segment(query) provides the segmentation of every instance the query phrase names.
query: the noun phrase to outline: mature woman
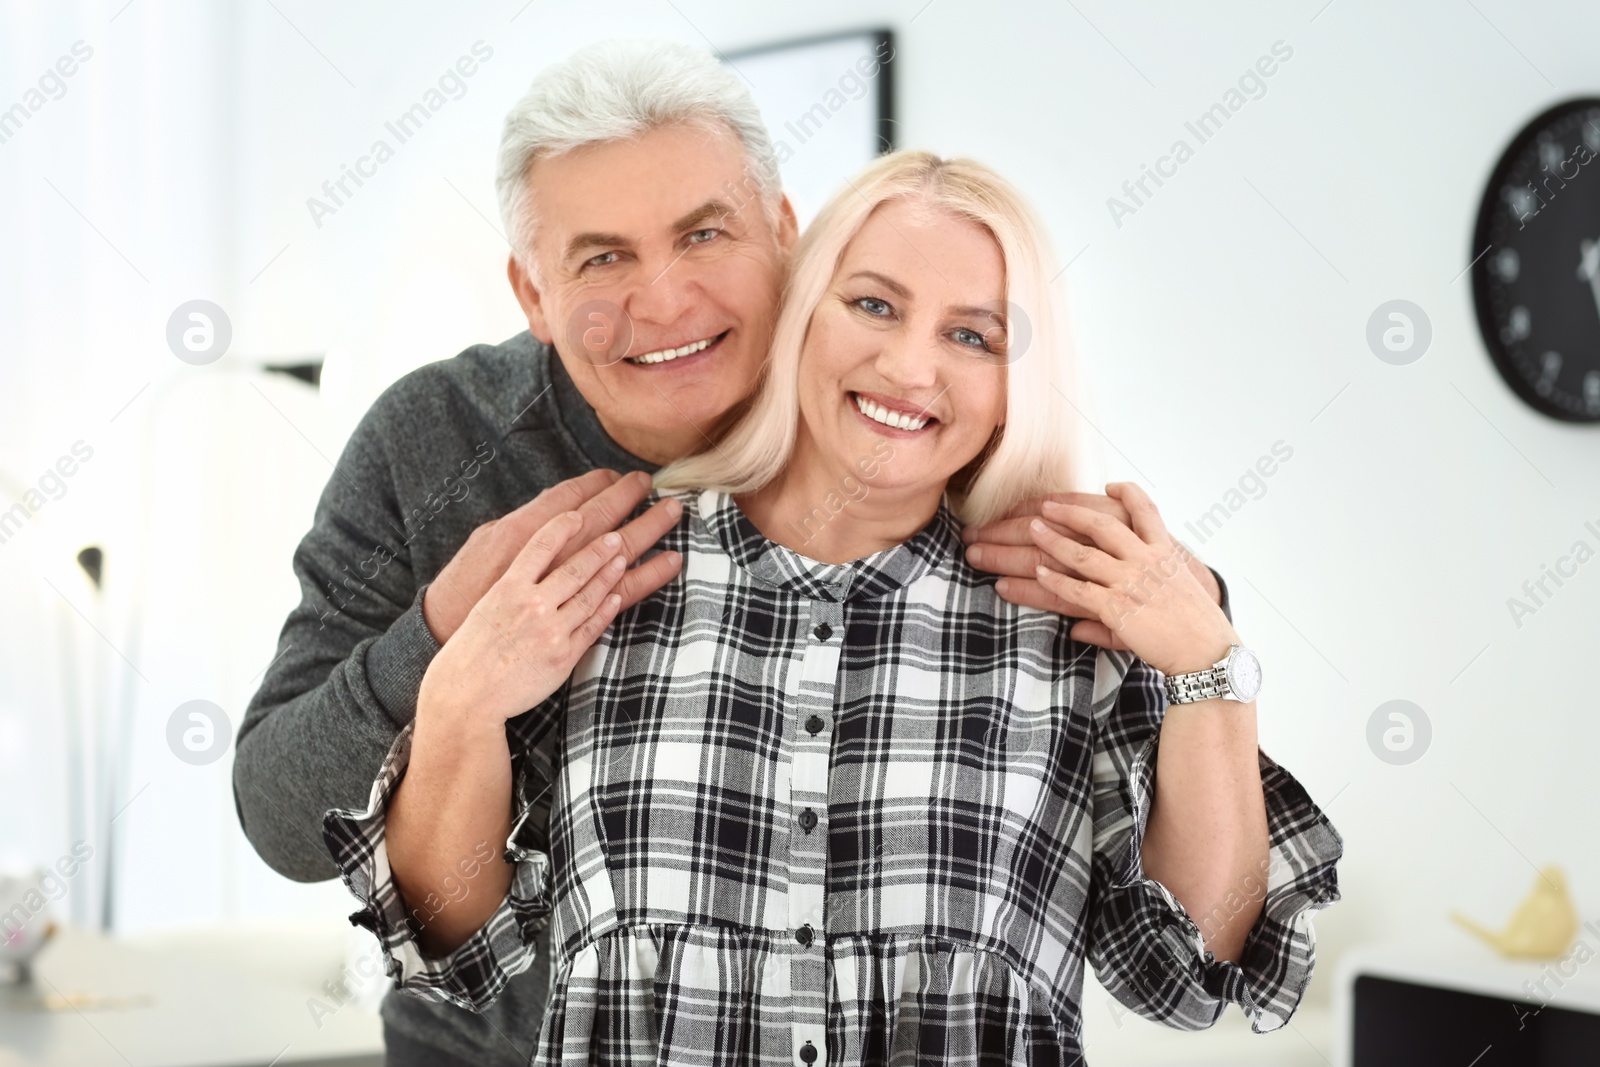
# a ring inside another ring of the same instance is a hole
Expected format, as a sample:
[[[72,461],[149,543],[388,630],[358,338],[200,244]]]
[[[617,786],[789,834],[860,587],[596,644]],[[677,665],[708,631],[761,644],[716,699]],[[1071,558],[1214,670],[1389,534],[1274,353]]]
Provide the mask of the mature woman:
[[[616,619],[617,547],[596,544],[547,578],[555,655],[541,667],[549,697],[531,711],[495,706],[484,728],[508,728],[514,792],[497,803],[520,814],[506,844],[517,865],[505,899],[483,927],[446,955],[428,955],[416,940],[382,848],[386,805],[407,763],[411,727],[398,740],[365,812],[329,813],[328,836],[403,989],[482,1007],[540,951],[555,951],[553,993],[535,1062],[770,1064],[922,1062],[1079,1063],[1080,998],[1086,957],[1118,999],[1155,1020],[1202,1029],[1235,1001],[1260,1032],[1285,1023],[1315,965],[1311,912],[1336,900],[1341,838],[1295,780],[1256,748],[1251,660],[1226,617],[1195,580],[1149,499],[1131,483],[1109,487],[1131,516],[1132,529],[1084,506],[1048,506],[1035,538],[1070,574],[1040,568],[1046,587],[1092,610],[1132,651],[1108,651],[1071,638],[1072,619],[1006,602],[964,556],[960,524],[990,522],[1024,499],[1070,487],[1043,233],[1019,195],[986,167],[908,151],[880,159],[823,210],[799,245],[766,377],[749,412],[720,442],[658,474],[658,488],[681,503],[683,517],[661,546],[683,557],[676,579]],[[536,577],[580,520],[555,519],[520,562]],[[460,855],[488,855],[464,830]],[[549,840],[535,831],[549,807]]]

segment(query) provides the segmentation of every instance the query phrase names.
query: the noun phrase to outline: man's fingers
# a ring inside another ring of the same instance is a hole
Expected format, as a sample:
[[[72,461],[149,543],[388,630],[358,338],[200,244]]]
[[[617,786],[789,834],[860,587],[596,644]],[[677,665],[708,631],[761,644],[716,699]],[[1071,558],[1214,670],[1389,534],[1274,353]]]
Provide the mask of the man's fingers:
[[[497,525],[505,528],[497,531],[519,551],[523,543],[552,519],[566,512],[580,510],[587,502],[613,485],[620,477],[617,472],[607,469],[597,469],[559,483],[546,489],[535,497],[496,520]]]
[[[969,544],[988,543],[1003,545],[1034,545],[1029,525],[1035,516],[1028,516],[1000,520],[982,527],[970,528],[964,532],[963,540]],[[1045,519],[1050,527],[1063,536],[1086,542],[1086,537],[1071,528]]]
[[[1066,566],[1031,543],[1027,547],[990,543],[970,545],[967,550],[967,559],[974,567],[989,573],[1032,580],[1036,575],[1036,568],[1041,565],[1057,570],[1065,570]]]
[[[566,551],[557,557],[558,563],[582,546],[605,533],[614,530],[632,512],[651,490],[651,479],[647,474],[636,472],[619,478],[589,499],[578,509],[584,518],[583,526]]]
[[[659,554],[627,571],[615,590],[623,597],[621,610],[625,610],[655,592],[675,577],[681,568],[682,558],[677,552],[668,551]]]
[[[1115,650],[1127,650],[1128,646],[1098,618],[1089,607],[1063,598],[1047,590],[1035,579],[1020,579],[1007,577],[998,587],[1002,598],[1018,605],[1043,609],[1075,620],[1069,632],[1071,637],[1081,642]]]
[[[1128,650],[1128,646],[1112,631],[1101,622],[1094,619],[1084,619],[1075,623],[1069,632],[1072,638],[1080,642],[1114,650]]]
[[[1043,501],[1047,499],[1060,503],[1073,504],[1094,508],[1113,516],[1126,525],[1131,525],[1129,512],[1121,502],[1106,494],[1074,492],[1051,493],[1046,496],[1028,498],[1014,506],[1007,512],[1007,517],[1027,519],[1040,514]]]
[[[1084,605],[1071,602],[1044,588],[1037,578],[1024,578],[1006,577],[996,586],[1003,600],[1023,606],[1037,608],[1073,618],[1092,617],[1093,613]]]
[[[666,497],[652,505],[646,512],[623,527],[619,532],[623,538],[623,552],[630,561],[636,560],[659,541],[662,536],[676,525],[682,512],[682,505],[676,498]]]

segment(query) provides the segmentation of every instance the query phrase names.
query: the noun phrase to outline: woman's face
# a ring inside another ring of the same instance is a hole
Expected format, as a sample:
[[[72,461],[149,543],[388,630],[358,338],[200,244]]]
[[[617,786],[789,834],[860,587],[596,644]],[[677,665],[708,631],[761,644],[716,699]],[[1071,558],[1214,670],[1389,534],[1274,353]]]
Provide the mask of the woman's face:
[[[876,208],[847,247],[833,279],[811,319],[799,366],[801,430],[824,462],[879,489],[943,488],[946,482],[980,453],[1004,418],[1006,406],[1005,279],[1002,252],[985,227],[918,200],[895,200]]]

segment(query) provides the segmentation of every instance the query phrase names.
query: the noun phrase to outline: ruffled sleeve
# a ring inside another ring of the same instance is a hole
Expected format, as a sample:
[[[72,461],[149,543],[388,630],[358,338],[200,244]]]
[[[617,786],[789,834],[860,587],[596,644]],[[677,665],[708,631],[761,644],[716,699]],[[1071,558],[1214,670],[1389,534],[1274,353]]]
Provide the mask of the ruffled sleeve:
[[[387,972],[399,989],[428,1000],[450,1003],[480,1012],[497,998],[511,978],[533,965],[550,913],[550,866],[547,848],[550,799],[548,746],[552,716],[534,711],[507,722],[508,737],[513,755],[515,809],[512,832],[502,850],[485,843],[462,863],[463,895],[471,891],[472,879],[482,863],[511,862],[517,864],[508,893],[486,923],[458,948],[442,958],[425,955],[418,940],[426,918],[451,902],[433,898],[414,905],[402,899],[387,861],[385,838],[387,806],[408,765],[414,724],[408,723],[396,738],[371,789],[365,810],[329,809],[323,817],[323,839],[345,883],[362,907],[350,916],[351,923],[371,930],[379,941]],[[544,736],[533,736],[542,727]]]
[[[1340,899],[1335,867],[1343,852],[1342,838],[1293,776],[1258,749],[1271,851],[1265,868],[1245,881],[1213,915],[1200,917],[1209,930],[1264,896],[1263,910],[1248,936],[1240,962],[1216,960],[1206,949],[1201,927],[1165,886],[1143,874],[1141,849],[1153,799],[1160,726],[1167,706],[1161,673],[1127,652],[1100,652],[1095,691],[1114,685],[1119,664],[1128,663],[1115,697],[1095,719],[1093,865],[1089,959],[1101,981],[1118,1001],[1145,1017],[1180,1029],[1197,1030],[1213,1025],[1229,1002],[1239,1004],[1258,1034],[1284,1026],[1300,1002],[1316,964],[1312,913]]]

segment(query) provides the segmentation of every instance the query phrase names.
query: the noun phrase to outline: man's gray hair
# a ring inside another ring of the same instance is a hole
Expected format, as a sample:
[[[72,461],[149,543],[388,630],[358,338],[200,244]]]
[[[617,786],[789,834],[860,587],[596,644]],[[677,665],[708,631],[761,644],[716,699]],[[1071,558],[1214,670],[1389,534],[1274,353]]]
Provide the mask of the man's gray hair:
[[[752,186],[770,220],[776,219],[781,180],[772,143],[755,102],[735,72],[701,49],[678,43],[612,39],[592,44],[539,72],[524,95],[507,115],[501,143],[496,185],[502,220],[518,261],[536,278],[532,239],[538,213],[528,190],[527,169],[535,157],[555,155],[583,145],[631,138],[656,127],[682,122],[725,125],[740,140],[746,154],[745,183]]]

